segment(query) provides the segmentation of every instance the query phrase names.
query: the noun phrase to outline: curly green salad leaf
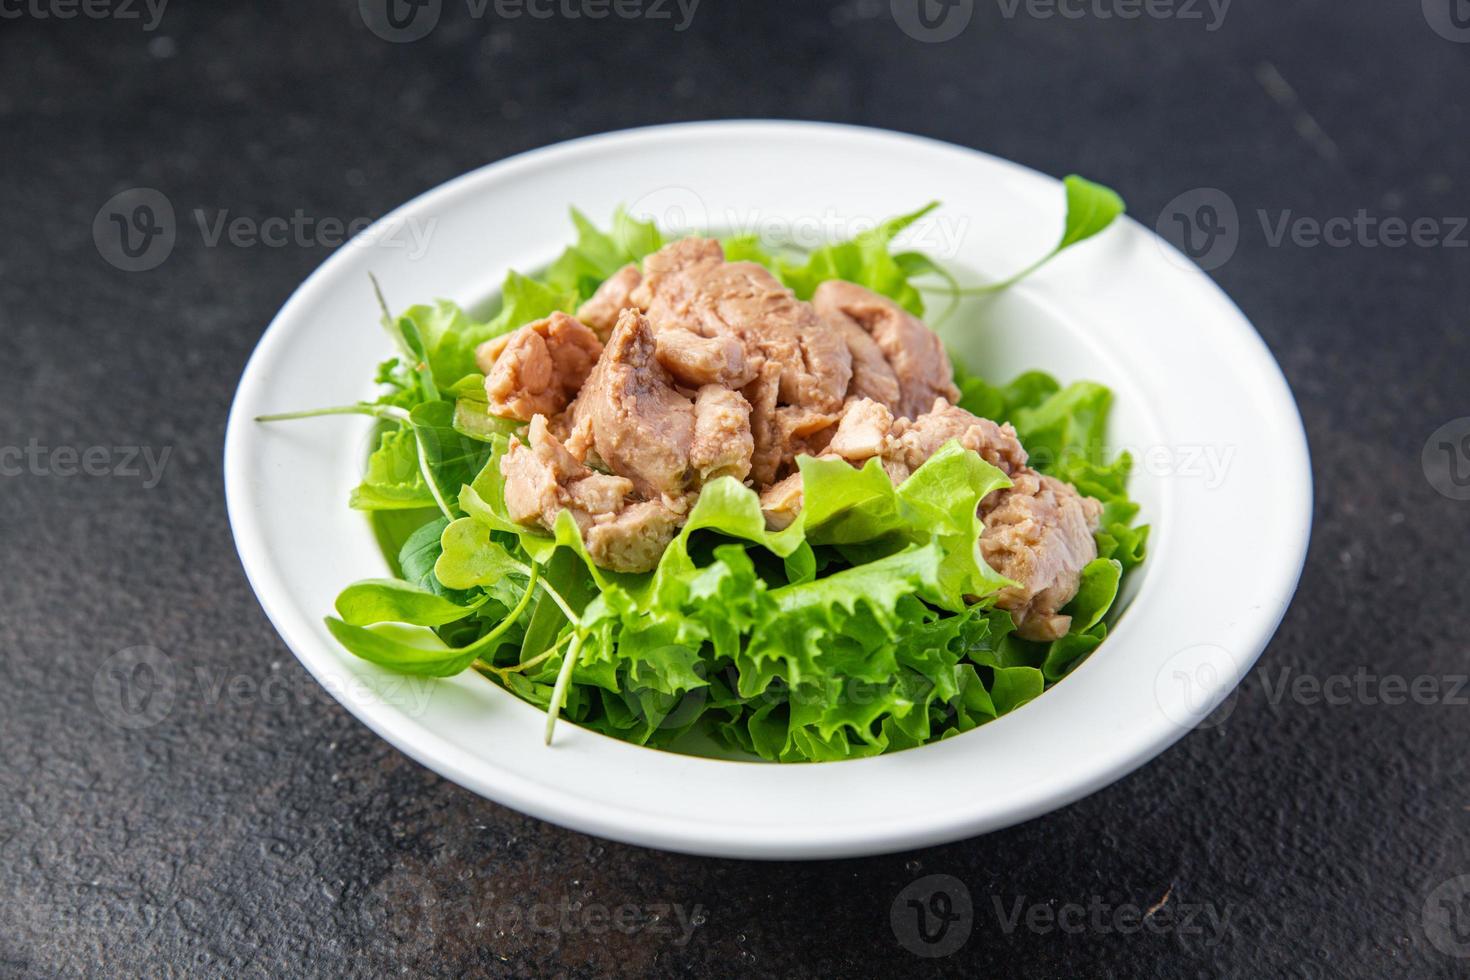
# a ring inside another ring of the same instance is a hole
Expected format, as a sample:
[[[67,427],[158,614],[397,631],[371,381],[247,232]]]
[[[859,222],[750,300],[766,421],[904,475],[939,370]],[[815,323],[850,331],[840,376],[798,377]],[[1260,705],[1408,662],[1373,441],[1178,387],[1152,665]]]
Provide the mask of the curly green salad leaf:
[[[556,717],[642,745],[787,762],[840,760],[907,748],[966,731],[1027,704],[1101,645],[1123,575],[1144,558],[1148,528],[1134,526],[1139,507],[1127,496],[1130,457],[1107,458],[1104,438],[1112,394],[1086,381],[1063,387],[1050,375],[1031,371],[1001,386],[958,369],[963,408],[1014,424],[1037,469],[1069,481],[1104,503],[1098,558],[1084,569],[1068,635],[1048,645],[1020,640],[1009,614],[994,607],[994,594],[1008,583],[980,557],[978,502],[1010,480],[976,454],[951,442],[896,487],[875,459],[863,467],[803,457],[804,509],[791,528],[767,531],[756,492],[727,477],[705,486],[684,526],[653,571],[633,576],[600,569],[589,559],[569,513],[549,533],[508,519],[499,464],[519,423],[490,416],[474,351],[480,344],[557,310],[572,312],[609,277],[666,244],[660,229],[618,210],[607,232],[573,210],[577,240],[538,278],[509,273],[495,314],[481,322],[446,300],[382,318],[400,353],[378,370],[384,393],[374,402],[279,417],[361,413],[381,420],[374,450],[349,505],[369,512],[396,578],[365,580],[343,590],[327,627],[350,652],[395,672],[440,678],[473,669]],[[755,237],[724,238],[727,258],[761,262],[804,299],[829,278],[858,282],[923,315],[923,292],[964,293],[949,272],[921,253],[892,251],[898,235],[938,206],[933,203],[853,238],[798,257],[768,248]],[[1111,190],[1068,177],[1068,220],[1057,252],[1101,232],[1123,209]],[[927,288],[914,281],[931,277],[946,284]]]

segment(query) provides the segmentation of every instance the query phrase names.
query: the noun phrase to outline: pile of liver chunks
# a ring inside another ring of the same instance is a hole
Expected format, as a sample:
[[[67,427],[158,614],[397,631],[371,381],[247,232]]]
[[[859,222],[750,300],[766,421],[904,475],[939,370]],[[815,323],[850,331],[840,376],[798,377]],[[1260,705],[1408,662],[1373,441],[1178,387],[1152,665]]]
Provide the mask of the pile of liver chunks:
[[[1102,506],[1065,483],[1031,470],[1014,429],[958,409],[952,368],[941,341],[925,324],[888,299],[850,282],[822,283],[810,303],[799,300],[758,263],[726,262],[718,241],[690,238],[676,242],[612,277],[572,316],[559,313],[489,342],[477,352],[493,414],[530,423],[525,441],[515,439],[501,464],[508,510],[515,521],[551,527],[563,509],[572,512],[594,561],[612,570],[635,572],[654,568],[706,482],[728,475],[756,489],[771,528],[790,525],[801,508],[801,478],[795,462],[803,453],[861,464],[876,456],[895,483],[900,482],[952,438],[1005,472],[1015,485],[989,494],[980,505],[985,527],[979,543],[988,565],[1017,583],[997,597],[1026,639],[1049,640],[1066,633],[1070,618],[1058,612],[1075,595],[1082,566],[1097,556],[1093,536]]]

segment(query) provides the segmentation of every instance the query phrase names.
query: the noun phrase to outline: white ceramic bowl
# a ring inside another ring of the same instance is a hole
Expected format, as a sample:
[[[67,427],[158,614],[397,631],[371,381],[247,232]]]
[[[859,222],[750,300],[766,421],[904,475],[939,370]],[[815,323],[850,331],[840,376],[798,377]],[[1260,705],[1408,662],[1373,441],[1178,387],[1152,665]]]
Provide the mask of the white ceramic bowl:
[[[1030,705],[962,737],[885,757],[812,766],[719,761],[644,749],[562,723],[554,747],[542,745],[543,714],[471,672],[447,681],[409,681],[384,672],[340,650],[321,622],[344,584],[387,571],[365,519],[345,506],[364,460],[368,422],[350,416],[268,426],[251,421],[258,414],[371,398],[375,364],[389,354],[367,275],[374,272],[395,309],[443,296],[477,308],[491,299],[507,268],[541,268],[571,239],[568,205],[604,222],[620,202],[672,224],[757,230],[807,241],[816,234],[842,235],[937,198],[945,207],[905,237],[978,282],[1010,272],[1046,251],[1060,231],[1064,198],[1058,181],[989,155],[908,135],[808,123],[736,122],[659,127],[578,140],[505,160],[451,181],[397,210],[332,257],[303,284],[267,330],[244,373],[230,418],[224,456],[229,513],[243,566],[267,614],[304,666],[366,724],[409,756],[476,793],[555,823],[622,841],[699,854],[760,858],[821,858],[895,851],[981,834],[1058,808],[1123,777],[1194,727],[1237,685],[1275,631],[1298,582],[1310,529],[1310,465],[1299,415],[1279,369],[1251,325],[1211,281],[1147,229],[1126,220],[997,299],[969,303],[946,324],[947,339],[973,369],[998,380],[1030,368],[1110,384],[1117,393],[1111,440],[1138,456],[1133,489],[1154,529],[1148,562],[1128,583],[1125,608],[1106,644],[1079,669]]]

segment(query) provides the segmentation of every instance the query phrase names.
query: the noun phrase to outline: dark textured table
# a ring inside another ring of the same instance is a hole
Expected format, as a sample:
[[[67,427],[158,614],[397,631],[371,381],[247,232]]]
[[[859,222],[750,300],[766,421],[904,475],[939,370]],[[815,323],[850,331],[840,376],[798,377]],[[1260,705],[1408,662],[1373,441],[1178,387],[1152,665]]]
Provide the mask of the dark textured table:
[[[1463,0],[1300,0],[1272,3],[978,0],[967,28],[880,1],[773,3],[704,0],[688,23],[624,1],[608,19],[511,17],[453,0],[423,40],[393,44],[369,30],[355,2],[146,5],[140,1],[0,1],[0,556],[0,975],[593,975],[1430,977],[1470,974],[1470,755],[1467,751],[1470,502],[1461,500],[1470,422],[1430,435],[1470,411],[1470,234],[1470,37]],[[978,840],[878,859],[779,865],[678,857],[592,839],[496,807],[404,759],[323,694],[272,632],[238,566],[222,502],[221,442],[234,384],[265,323],[336,241],[322,219],[369,218],[457,174],[516,152],[578,135],[663,121],[742,116],[825,118],[913,131],[991,151],[1056,174],[1079,170],[1123,189],[1139,219],[1179,231],[1209,203],[1234,205],[1237,224],[1191,242],[1275,351],[1302,405],[1317,476],[1316,526],[1301,593],[1225,721],[1193,734],[1135,775],[1061,812]],[[161,190],[178,214],[172,251],[130,258],[94,243],[94,221],[112,196],[136,186]],[[904,889],[971,897],[968,939],[950,956],[916,938]],[[154,647],[178,672],[169,703],[119,702],[119,651]],[[269,242],[211,240],[194,213],[262,229],[301,214],[311,229]],[[372,17],[378,31],[402,39],[425,22]]]

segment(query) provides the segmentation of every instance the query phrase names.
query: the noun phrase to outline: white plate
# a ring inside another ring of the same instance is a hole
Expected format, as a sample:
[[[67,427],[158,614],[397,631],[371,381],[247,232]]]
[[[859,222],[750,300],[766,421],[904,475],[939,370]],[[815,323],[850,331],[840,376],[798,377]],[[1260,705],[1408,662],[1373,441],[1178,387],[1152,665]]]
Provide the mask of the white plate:
[[[1111,441],[1136,453],[1134,490],[1154,528],[1149,561],[1128,583],[1127,607],[1100,651],[1042,698],[991,724],[944,742],[879,758],[817,765],[778,765],[710,760],[644,749],[562,723],[553,748],[542,745],[543,714],[471,672],[449,681],[405,681],[344,653],[322,625],[341,587],[387,571],[365,519],[345,506],[365,456],[368,422],[348,416],[269,426],[251,421],[258,414],[371,398],[374,367],[389,354],[367,277],[374,272],[395,309],[440,297],[483,307],[508,268],[536,270],[570,241],[569,204],[604,222],[620,202],[665,220],[806,236],[822,231],[839,234],[938,198],[946,206],[906,236],[977,282],[1010,272],[1047,250],[1060,231],[1064,198],[1058,181],[992,156],[908,135],[808,123],[737,122],[660,127],[583,139],[509,159],[463,176],[405,205],[332,257],[293,295],[262,339],[243,376],[229,422],[224,458],[229,512],[243,566],[268,616],[304,665],[366,724],[409,756],[478,794],[561,825],[623,841],[698,854],[761,858],[822,858],[896,851],[980,834],[1056,809],[1124,776],[1192,729],[1237,685],[1275,631],[1298,582],[1309,533],[1311,486],[1306,442],[1289,388],[1261,339],[1229,299],[1175,251],[1132,220],[1121,223],[994,301],[970,303],[947,322],[947,339],[979,372],[998,380],[1030,368],[1109,383],[1117,394]]]

